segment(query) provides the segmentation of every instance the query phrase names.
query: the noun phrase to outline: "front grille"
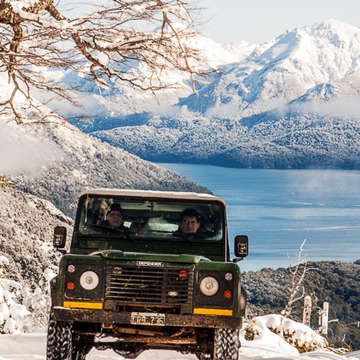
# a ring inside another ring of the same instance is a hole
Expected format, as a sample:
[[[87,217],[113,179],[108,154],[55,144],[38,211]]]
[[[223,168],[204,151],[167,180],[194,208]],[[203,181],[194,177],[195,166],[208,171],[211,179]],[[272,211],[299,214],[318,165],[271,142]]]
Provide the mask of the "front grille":
[[[107,270],[105,300],[115,301],[119,304],[145,304],[178,305],[191,303],[193,284],[193,270],[181,268],[176,269],[143,267],[111,266]]]

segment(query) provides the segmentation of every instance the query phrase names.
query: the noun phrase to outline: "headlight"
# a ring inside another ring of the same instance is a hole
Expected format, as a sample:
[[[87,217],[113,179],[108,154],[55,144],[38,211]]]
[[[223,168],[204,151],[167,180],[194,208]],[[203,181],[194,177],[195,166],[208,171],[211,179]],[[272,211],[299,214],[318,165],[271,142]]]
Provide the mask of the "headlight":
[[[83,273],[80,278],[80,284],[84,289],[88,290],[92,290],[96,288],[99,283],[99,278],[97,274],[95,272],[91,271],[87,271]]]
[[[214,277],[208,276],[204,278],[203,278],[200,283],[200,290],[204,295],[208,296],[212,296],[216,294],[219,289],[219,284],[217,280]]]

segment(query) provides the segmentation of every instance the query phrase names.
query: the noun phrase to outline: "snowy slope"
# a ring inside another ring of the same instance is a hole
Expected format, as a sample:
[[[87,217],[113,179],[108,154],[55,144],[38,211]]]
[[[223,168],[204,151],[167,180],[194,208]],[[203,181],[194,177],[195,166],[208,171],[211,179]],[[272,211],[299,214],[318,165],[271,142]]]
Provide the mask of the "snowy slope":
[[[360,168],[358,148],[360,144],[359,140],[360,86],[360,29],[336,20],[328,20],[321,23],[288,31],[267,43],[245,48],[253,51],[243,51],[236,62],[231,61],[223,62],[223,71],[214,75],[209,84],[199,85],[199,98],[194,94],[181,97],[176,105],[172,105],[175,99],[170,96],[157,107],[145,100],[140,112],[133,108],[126,114],[124,103],[120,112],[97,114],[95,121],[76,123],[79,127],[101,139],[150,160],[166,161],[203,162],[229,166],[295,168],[300,167],[325,167]],[[157,140],[154,145],[148,140],[156,136]],[[222,47],[224,57],[226,47]],[[207,42],[203,40],[204,47]]]
[[[0,138],[9,137],[13,139],[1,154],[4,160],[0,162],[0,174],[17,174],[10,177],[16,188],[37,195],[52,202],[60,209],[73,217],[77,198],[80,192],[90,187],[131,188],[194,191],[208,192],[207,190],[175,174],[165,170],[126,152],[121,149],[113,147],[81,132],[76,128],[66,123],[56,124],[51,123],[28,126],[10,125],[1,127]],[[19,154],[12,152],[12,146],[21,150]],[[11,167],[16,160],[17,168]],[[12,161],[6,162],[6,157]]]
[[[48,294],[48,282],[57,271],[57,265],[60,254],[55,251],[52,245],[53,231],[54,227],[58,225],[65,226],[71,235],[72,219],[68,218],[51,203],[29,194],[25,194],[17,190],[10,188],[0,187],[0,332],[10,333],[18,331],[28,331],[43,325],[47,322],[49,301]],[[0,349],[2,348],[0,339]]]

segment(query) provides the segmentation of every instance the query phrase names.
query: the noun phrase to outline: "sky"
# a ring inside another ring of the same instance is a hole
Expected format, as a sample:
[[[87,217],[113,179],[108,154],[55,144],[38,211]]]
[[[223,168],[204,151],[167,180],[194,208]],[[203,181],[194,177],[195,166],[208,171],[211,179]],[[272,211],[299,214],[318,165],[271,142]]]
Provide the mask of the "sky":
[[[268,41],[288,30],[307,25],[311,25],[331,18],[339,20],[356,26],[360,26],[360,0],[354,0],[261,0],[194,0],[193,4],[202,7],[201,19],[205,19],[205,23],[200,28],[202,34],[218,42],[224,43],[233,42],[247,41],[251,43],[260,43]]]
[[[307,25],[311,25],[332,18],[360,27],[360,0],[245,0],[186,0],[194,6],[202,10],[196,20],[201,23],[199,27],[201,34],[218,42],[223,43],[246,41],[252,43],[262,43],[270,40],[288,30]],[[83,10],[89,0],[60,0],[60,9],[67,9],[67,15],[71,14],[74,4],[77,9],[79,4]],[[106,4],[112,0],[96,0],[96,4]]]

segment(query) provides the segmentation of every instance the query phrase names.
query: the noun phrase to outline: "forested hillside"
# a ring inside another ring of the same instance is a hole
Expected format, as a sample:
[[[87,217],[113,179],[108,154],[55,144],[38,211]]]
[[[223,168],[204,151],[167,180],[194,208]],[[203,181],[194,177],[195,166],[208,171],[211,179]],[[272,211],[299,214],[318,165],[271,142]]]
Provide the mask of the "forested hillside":
[[[210,191],[178,175],[128,153],[83,133],[76,128],[66,123],[45,124],[26,126],[26,133],[21,125],[10,127],[3,126],[1,138],[5,138],[4,133],[20,145],[13,146],[10,142],[7,147],[9,162],[2,164],[3,175],[12,174],[15,161],[17,168],[17,175],[9,176],[15,188],[33,194],[50,201],[58,208],[68,215],[74,217],[76,208],[77,197],[84,189],[101,187],[114,188],[124,188],[181,191],[208,192]],[[22,160],[14,159],[17,147],[23,148],[23,154],[17,154]],[[38,152],[39,158],[35,161],[27,155],[32,152]],[[48,155],[46,163],[39,156]],[[27,168],[23,172],[21,168]],[[39,143],[43,143],[40,148]]]
[[[312,324],[313,329],[318,328],[318,311],[325,301],[329,302],[329,320],[339,320],[329,324],[329,341],[339,346],[350,345],[354,349],[360,349],[360,328],[357,327],[357,323],[360,319],[360,260],[353,264],[349,263],[323,261],[325,262],[311,262],[307,264],[307,270],[304,282],[305,295],[311,295],[313,303]],[[265,268],[260,271],[244,273],[244,284],[249,296],[251,314],[259,314],[278,313],[285,308],[288,300],[289,288],[289,269],[284,268],[274,269]],[[295,303],[290,317],[298,321],[302,321],[303,311],[303,298]],[[300,273],[304,267],[300,267]]]

